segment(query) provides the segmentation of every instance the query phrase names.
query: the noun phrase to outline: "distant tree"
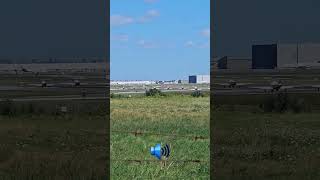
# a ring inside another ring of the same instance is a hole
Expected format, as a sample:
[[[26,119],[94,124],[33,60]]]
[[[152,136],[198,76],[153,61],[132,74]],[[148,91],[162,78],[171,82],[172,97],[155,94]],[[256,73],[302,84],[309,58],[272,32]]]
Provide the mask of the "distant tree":
[[[204,96],[202,92],[198,90],[197,90],[193,92],[192,92],[191,96],[194,97],[203,97]]]
[[[155,88],[151,89],[150,89],[146,91],[145,95],[148,96],[158,96],[156,95],[160,96],[163,96],[163,93],[159,90]]]

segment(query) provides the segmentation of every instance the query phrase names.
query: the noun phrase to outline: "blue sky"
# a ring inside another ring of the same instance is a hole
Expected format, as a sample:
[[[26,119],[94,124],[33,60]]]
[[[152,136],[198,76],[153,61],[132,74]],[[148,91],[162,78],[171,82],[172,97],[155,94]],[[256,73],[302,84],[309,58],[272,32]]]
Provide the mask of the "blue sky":
[[[111,28],[110,36],[111,54],[111,80],[160,80],[187,79],[188,75],[195,74],[209,74],[210,56],[210,33],[209,29],[210,25],[210,0],[133,0],[111,0],[110,24]]]

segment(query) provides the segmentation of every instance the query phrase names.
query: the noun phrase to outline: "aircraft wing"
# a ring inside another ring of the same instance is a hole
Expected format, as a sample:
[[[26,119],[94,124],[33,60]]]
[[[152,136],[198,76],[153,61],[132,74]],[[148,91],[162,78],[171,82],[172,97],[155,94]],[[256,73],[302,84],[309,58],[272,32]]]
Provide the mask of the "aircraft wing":
[[[27,84],[27,86],[42,87],[41,86],[43,85],[39,84]]]
[[[213,83],[213,85],[224,86],[229,86],[231,84],[225,83]]]
[[[40,87],[42,87],[42,84],[38,84],[40,83],[36,84],[27,84],[27,86]],[[52,84],[46,84],[46,87],[53,87],[56,85]]]
[[[240,86],[247,86],[253,84],[251,83],[238,83],[235,85]]]
[[[298,87],[299,86],[283,86],[279,89],[283,89],[281,90],[286,89],[290,89]]]
[[[320,85],[318,84],[314,84],[316,85],[306,85],[300,86],[298,87],[307,88],[320,88]]]
[[[268,90],[272,90],[273,88],[269,86],[256,86],[252,87],[248,87],[254,89]]]

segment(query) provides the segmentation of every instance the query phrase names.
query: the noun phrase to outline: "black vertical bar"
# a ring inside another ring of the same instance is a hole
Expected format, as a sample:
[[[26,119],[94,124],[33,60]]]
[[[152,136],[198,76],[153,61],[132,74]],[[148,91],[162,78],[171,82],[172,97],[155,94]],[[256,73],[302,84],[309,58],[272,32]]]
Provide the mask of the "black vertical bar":
[[[105,21],[106,29],[106,43],[105,41],[106,46],[105,48],[106,52],[105,56],[106,60],[106,77],[107,87],[106,91],[107,100],[106,105],[107,103],[106,115],[107,127],[106,132],[107,130],[107,138],[106,136],[107,142],[106,141],[107,145],[107,160],[106,164],[107,174],[108,179],[111,179],[110,162],[110,0],[106,0],[106,23]]]
[[[210,116],[209,114],[210,120],[210,132],[209,130],[210,138],[210,156],[209,154],[210,161],[209,165],[210,173],[210,179],[214,179],[213,177],[214,173],[213,158],[214,147],[213,140],[213,131],[212,131],[214,127],[212,126],[214,125],[213,120],[213,116],[212,118],[213,112],[213,82],[214,72],[213,61],[215,56],[214,53],[214,39],[213,39],[215,31],[214,28],[215,27],[214,22],[214,4],[215,0],[211,0],[210,3],[210,62],[211,60],[210,65]]]

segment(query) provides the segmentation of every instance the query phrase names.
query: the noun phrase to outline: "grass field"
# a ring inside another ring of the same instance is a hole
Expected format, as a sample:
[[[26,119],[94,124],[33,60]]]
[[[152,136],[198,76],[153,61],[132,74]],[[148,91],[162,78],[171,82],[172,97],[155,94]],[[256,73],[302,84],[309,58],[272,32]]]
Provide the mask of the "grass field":
[[[7,90],[5,88],[0,91],[0,99],[9,99],[5,101],[0,101],[0,180],[51,180],[62,179],[79,180],[86,179],[105,180],[108,176],[107,164],[108,156],[108,126],[107,99],[91,100],[85,98],[77,100],[63,100],[59,99],[48,101],[44,100],[26,101],[17,101],[13,99],[26,98],[31,99],[35,97],[44,96],[48,96],[71,95],[77,97],[81,97],[81,92],[83,88],[42,88]],[[104,83],[103,75],[93,74],[89,78],[89,74],[76,74],[56,75],[47,73],[36,77],[33,75],[23,74],[19,75],[1,74],[0,82],[0,86],[16,86],[23,82],[24,84],[33,83],[39,84],[41,80],[45,80],[49,83],[61,83],[72,82],[73,79],[79,79],[83,82],[94,83]],[[94,94],[102,94],[101,97],[105,94],[106,89],[100,88],[87,88],[88,97],[97,96]],[[85,79],[79,78],[82,76],[87,78]]]
[[[196,140],[191,137],[188,137],[142,134],[135,136],[134,134],[117,132],[120,131],[136,131],[197,136],[209,137],[209,112],[210,106],[209,101],[209,97],[201,97],[197,98],[189,95],[172,95],[165,97],[143,97],[121,98],[111,98],[111,173],[112,179],[209,179],[209,139],[200,139]],[[151,156],[149,151],[151,146],[153,146],[157,143],[163,144],[168,143],[172,149],[172,153],[166,165],[157,162],[155,157]],[[186,162],[183,160],[201,160],[206,162]],[[140,161],[124,161],[126,160],[142,160]]]
[[[213,158],[214,156],[214,162],[213,166],[215,179],[295,179],[314,180],[320,178],[320,118],[320,113],[303,113],[299,114],[287,113],[280,114],[276,113],[255,113],[239,111],[216,111],[212,116],[213,123],[214,147]]]
[[[107,149],[106,136],[107,130],[106,115],[79,114],[61,115],[39,114],[24,114],[19,115],[5,116],[0,116],[0,179],[28,179],[32,180],[41,179],[68,179],[72,180],[85,179],[106,179],[106,172],[107,154],[105,153]]]
[[[213,157],[212,172],[214,179],[221,180],[237,179],[250,180],[263,179],[280,180],[311,180],[320,179],[320,115],[319,92],[307,93],[288,94],[279,96],[270,94],[244,95],[213,95],[212,98],[211,116],[213,141],[211,147],[214,147],[211,156]],[[261,84],[267,85],[273,80],[282,79],[285,84],[302,85],[315,84],[319,84],[319,70],[314,71],[308,70],[303,72],[295,71],[289,72],[261,73],[217,73],[214,78],[215,82],[226,82],[231,79],[235,79],[239,82]]]

